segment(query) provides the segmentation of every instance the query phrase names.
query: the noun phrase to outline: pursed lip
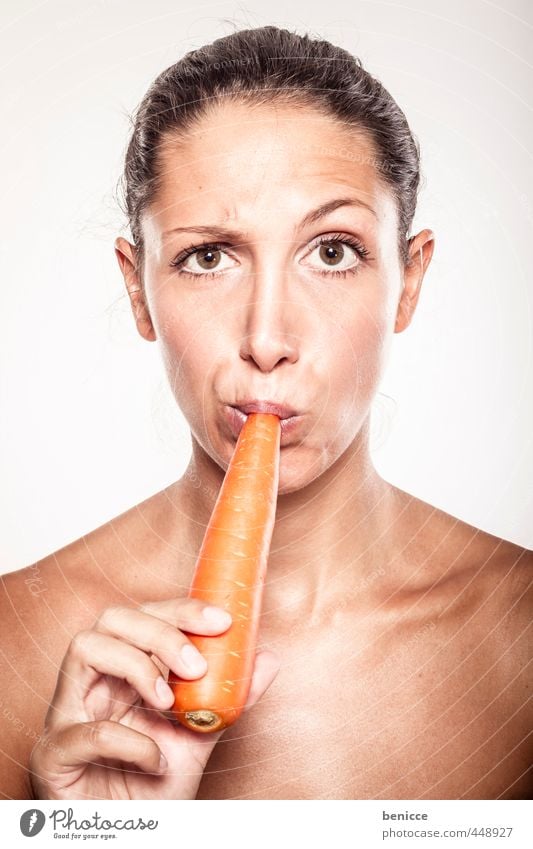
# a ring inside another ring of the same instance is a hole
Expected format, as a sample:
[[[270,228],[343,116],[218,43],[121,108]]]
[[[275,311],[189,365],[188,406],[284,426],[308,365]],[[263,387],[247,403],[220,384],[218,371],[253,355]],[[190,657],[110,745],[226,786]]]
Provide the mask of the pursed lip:
[[[238,438],[249,414],[256,412],[262,412],[273,413],[279,417],[281,430],[280,447],[284,447],[290,444],[291,436],[297,433],[304,419],[304,414],[294,413],[292,408],[270,401],[249,401],[236,404],[227,404],[223,405],[224,416],[234,439]]]
[[[283,420],[299,414],[291,407],[269,400],[247,399],[238,401],[231,405],[246,415],[254,412],[271,413],[276,415]]]

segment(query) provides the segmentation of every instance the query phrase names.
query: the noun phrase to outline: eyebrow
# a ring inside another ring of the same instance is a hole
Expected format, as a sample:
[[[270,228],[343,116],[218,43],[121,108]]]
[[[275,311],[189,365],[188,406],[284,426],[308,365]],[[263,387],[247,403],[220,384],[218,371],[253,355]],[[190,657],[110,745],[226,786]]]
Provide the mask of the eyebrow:
[[[362,207],[369,211],[373,216],[377,218],[375,211],[367,204],[359,198],[351,197],[344,197],[331,200],[323,204],[306,214],[300,223],[294,228],[296,232],[323,218],[337,209],[344,206],[353,206]],[[190,232],[199,233],[205,235],[214,235],[221,239],[236,239],[243,242],[247,239],[247,234],[227,228],[217,224],[212,225],[192,225],[185,227],[174,228],[165,232],[163,235],[168,235],[172,233],[186,233]]]

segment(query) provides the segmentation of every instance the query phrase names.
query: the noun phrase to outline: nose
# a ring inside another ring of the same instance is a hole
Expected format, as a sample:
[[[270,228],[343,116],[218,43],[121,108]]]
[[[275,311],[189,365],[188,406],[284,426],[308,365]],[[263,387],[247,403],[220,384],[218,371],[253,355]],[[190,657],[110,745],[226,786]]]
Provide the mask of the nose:
[[[282,274],[271,265],[269,270],[255,272],[250,302],[246,306],[246,315],[245,326],[240,349],[240,354],[243,359],[253,361],[262,372],[272,371],[283,360],[293,364],[298,358],[298,336],[295,331],[298,318],[297,305],[291,301],[287,294]]]

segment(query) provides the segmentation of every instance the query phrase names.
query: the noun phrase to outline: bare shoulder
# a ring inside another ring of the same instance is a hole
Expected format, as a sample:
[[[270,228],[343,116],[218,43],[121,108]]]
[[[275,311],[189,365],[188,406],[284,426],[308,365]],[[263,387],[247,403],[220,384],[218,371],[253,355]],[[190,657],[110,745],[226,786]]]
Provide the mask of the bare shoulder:
[[[27,766],[32,748],[39,739],[43,722],[60,662],[60,646],[67,642],[68,622],[63,620],[63,605],[58,593],[57,566],[53,554],[30,566],[2,576],[0,590],[0,673],[3,684],[0,700],[0,797],[11,799],[31,798]]]
[[[531,613],[533,582],[533,551],[525,547],[456,519],[455,533],[458,539],[464,541],[464,550],[458,558],[459,580],[466,578],[471,582],[490,611],[512,613],[515,626],[523,625],[524,618],[531,619]],[[456,544],[457,551],[462,547]]]
[[[444,594],[457,595],[460,588],[464,588],[461,597],[485,605],[488,611],[514,610],[516,616],[531,618],[533,571],[533,551],[525,547],[481,529],[437,507],[401,490],[394,488],[400,514],[404,517],[401,545],[406,540],[404,561],[411,571],[413,562],[422,567],[418,571],[419,578],[414,580],[416,592],[430,584]]]
[[[517,615],[523,613],[531,623],[533,609],[533,550],[518,545],[502,539],[496,563],[496,575],[500,577],[500,582],[508,600],[512,603]]]
[[[63,656],[74,634],[88,626],[94,618],[96,597],[87,543],[91,546],[90,534],[23,568],[3,575],[0,579],[0,673],[3,683],[0,704],[0,798],[15,799],[31,798],[28,765],[32,748],[39,740]]]
[[[492,568],[487,574],[485,591],[488,599],[488,605],[494,619],[501,623],[501,632],[505,637],[508,646],[512,647],[510,664],[519,665],[524,673],[531,659],[531,628],[533,620],[533,551],[501,538],[494,560]]]
[[[41,732],[62,660],[74,635],[85,628],[90,628],[105,607],[116,604],[133,605],[155,582],[149,578],[158,568],[164,548],[159,531],[161,492],[151,497],[76,540],[26,567],[0,576],[0,669],[3,685],[0,703],[0,798],[29,798],[27,767],[30,753]]]

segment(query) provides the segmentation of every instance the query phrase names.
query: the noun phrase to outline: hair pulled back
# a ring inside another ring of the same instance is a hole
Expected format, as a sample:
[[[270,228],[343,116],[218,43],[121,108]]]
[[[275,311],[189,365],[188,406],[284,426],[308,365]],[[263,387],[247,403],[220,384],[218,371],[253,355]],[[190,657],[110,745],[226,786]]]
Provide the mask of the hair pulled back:
[[[149,88],[132,117],[133,130],[126,150],[124,171],[120,181],[124,200],[123,208],[128,220],[138,259],[138,271],[142,274],[144,262],[144,246],[141,224],[142,215],[157,195],[164,177],[158,155],[164,142],[174,137],[181,138],[212,108],[229,98],[260,104],[274,101],[313,107],[368,135],[375,151],[372,161],[380,177],[393,193],[398,209],[398,250],[402,262],[408,263],[408,234],[415,212],[420,176],[420,149],[403,112],[383,85],[363,68],[359,58],[325,40],[318,40],[273,26],[236,31],[188,54],[158,75]]]

